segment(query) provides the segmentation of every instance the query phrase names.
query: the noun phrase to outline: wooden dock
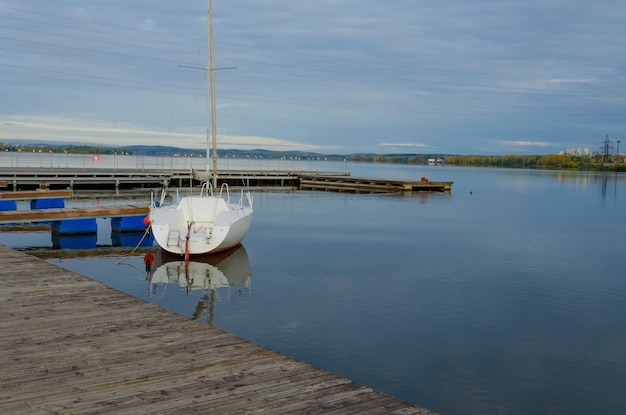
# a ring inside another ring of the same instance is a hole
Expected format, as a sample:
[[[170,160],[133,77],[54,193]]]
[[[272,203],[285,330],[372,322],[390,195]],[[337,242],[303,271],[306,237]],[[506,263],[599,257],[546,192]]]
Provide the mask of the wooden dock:
[[[453,182],[440,182],[424,180],[416,181],[394,179],[374,178],[368,178],[348,176],[306,175],[299,175],[300,190],[318,190],[363,193],[418,192],[420,191],[441,192],[450,193]]]
[[[102,284],[21,252],[0,245],[0,333],[0,358],[2,362],[0,373],[0,413],[17,415],[50,414],[262,414],[431,414],[428,410],[420,408],[275,352],[107,287]]]
[[[70,190],[34,190],[32,191],[6,191],[0,192],[0,200],[34,200],[39,199],[62,198],[70,198],[73,196],[73,192]]]
[[[12,185],[13,190],[56,189],[113,189],[118,190],[123,189],[175,187],[187,187],[191,185],[197,185],[201,182],[187,170],[170,171],[164,170],[129,169],[125,170],[113,169],[93,169],[57,168],[53,169],[13,168],[0,168],[0,183],[5,182]],[[228,170],[219,172],[218,186],[225,182],[230,186],[263,187],[286,187],[303,190],[322,190],[360,193],[417,192],[425,191],[450,193],[453,182],[422,181],[376,178],[352,177],[349,173],[309,171],[253,170]]]
[[[195,184],[199,183],[190,170],[148,169],[122,169],[100,168],[85,169],[73,168],[14,168],[0,167],[0,184],[11,187],[15,190],[54,189],[88,190],[93,189],[116,189],[179,187],[188,187],[190,183]],[[253,187],[276,186],[297,188],[298,176],[297,172],[282,170],[228,170],[220,171],[218,184],[225,183],[231,186],[246,186]],[[321,172],[314,172],[318,174],[330,174]],[[340,173],[331,173],[335,175]]]
[[[15,190],[50,189],[97,189],[110,188],[114,189],[140,187],[158,187],[166,185],[172,180],[173,172],[161,170],[129,169],[106,169],[54,168],[12,167],[0,167],[0,183],[4,182]]]
[[[113,206],[104,206],[86,207],[64,208],[33,209],[27,210],[16,210],[0,211],[0,224],[13,223],[26,223],[60,220],[66,220],[92,218],[104,218],[134,216],[146,216],[149,212],[149,206],[145,205],[115,205]]]

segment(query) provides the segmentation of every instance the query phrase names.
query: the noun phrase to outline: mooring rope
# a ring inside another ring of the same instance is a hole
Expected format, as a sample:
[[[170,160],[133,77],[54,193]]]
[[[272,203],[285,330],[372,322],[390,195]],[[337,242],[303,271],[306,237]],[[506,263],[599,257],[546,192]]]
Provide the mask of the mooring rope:
[[[117,263],[119,264],[117,265],[121,264],[134,254],[141,245],[143,241],[148,234],[150,230],[151,226],[151,221],[146,228],[144,234],[138,243],[134,248],[124,259]]]

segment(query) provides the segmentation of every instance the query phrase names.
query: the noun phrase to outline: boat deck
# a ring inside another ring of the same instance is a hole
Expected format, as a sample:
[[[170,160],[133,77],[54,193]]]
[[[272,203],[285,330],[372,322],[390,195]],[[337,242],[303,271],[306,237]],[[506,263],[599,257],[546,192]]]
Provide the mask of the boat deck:
[[[0,412],[14,415],[53,414],[232,414],[255,413],[278,414],[297,413],[318,414],[431,414],[428,410],[420,408],[211,327],[145,302],[37,258],[0,245],[0,332],[0,357],[2,364],[0,375]]]

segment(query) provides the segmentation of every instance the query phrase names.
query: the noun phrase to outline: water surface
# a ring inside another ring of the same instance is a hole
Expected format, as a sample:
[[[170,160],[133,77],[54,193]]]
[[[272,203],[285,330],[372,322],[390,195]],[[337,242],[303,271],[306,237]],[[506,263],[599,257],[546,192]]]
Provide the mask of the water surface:
[[[626,176],[611,174],[443,167],[349,164],[352,175],[455,181],[451,194],[376,195],[286,191],[255,191],[255,217],[249,234],[236,257],[198,266],[211,281],[196,277],[192,285],[175,276],[175,263],[167,274],[146,273],[142,257],[148,252],[158,255],[157,248],[144,249],[129,258],[119,253],[85,258],[50,257],[49,261],[121,290],[301,360],[443,414],[491,413],[522,414],[626,414],[626,282],[624,278],[626,265]],[[0,242],[15,247],[52,246],[49,232],[0,232]],[[99,221],[98,246],[113,243],[105,221]]]

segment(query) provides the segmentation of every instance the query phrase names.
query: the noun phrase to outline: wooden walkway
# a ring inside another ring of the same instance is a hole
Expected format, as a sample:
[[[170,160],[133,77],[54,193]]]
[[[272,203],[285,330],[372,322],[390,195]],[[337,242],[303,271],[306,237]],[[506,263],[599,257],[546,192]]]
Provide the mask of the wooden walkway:
[[[26,254],[0,245],[0,413],[17,415],[24,414],[288,414],[431,414],[427,410],[417,407],[249,342],[235,336],[168,311]]]
[[[15,168],[0,167],[0,187],[8,186],[15,190],[53,189],[118,189],[177,187],[188,187],[191,182],[198,184],[200,180],[193,178],[190,170],[140,169],[127,169],[93,168],[86,169],[70,168],[33,168],[29,167]],[[218,186],[226,182],[229,186],[274,187],[297,187],[299,172],[284,170],[228,170],[219,172]],[[322,174],[341,175],[341,173],[305,172],[305,174]]]
[[[132,169],[121,170],[117,169],[87,169],[57,168],[53,169],[13,168],[9,169],[0,167],[0,183],[12,184],[13,190],[40,189],[96,189],[100,190],[108,188],[118,190],[124,188],[129,189],[138,188],[187,187],[191,184],[200,184],[199,177],[192,177],[189,171],[175,171]],[[218,186],[225,182],[230,186],[263,187],[286,187],[303,190],[323,190],[360,193],[419,192],[423,191],[450,192],[453,182],[418,181],[378,178],[352,177],[349,173],[312,171],[242,170],[219,171]]]
[[[70,198],[73,196],[73,192],[70,190],[34,190],[32,191],[6,191],[0,192],[0,200],[31,200],[38,199],[61,198]]]
[[[0,224],[9,223],[24,223],[48,221],[94,218],[104,218],[134,216],[146,216],[149,212],[149,207],[144,205],[115,205],[113,206],[77,207],[73,208],[59,208],[19,210],[0,211]]]

